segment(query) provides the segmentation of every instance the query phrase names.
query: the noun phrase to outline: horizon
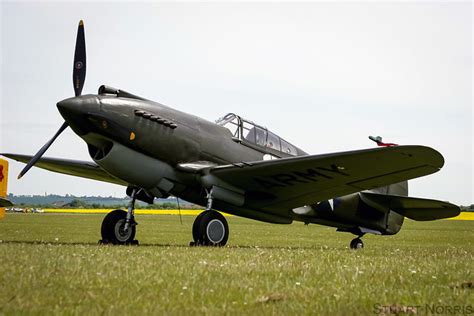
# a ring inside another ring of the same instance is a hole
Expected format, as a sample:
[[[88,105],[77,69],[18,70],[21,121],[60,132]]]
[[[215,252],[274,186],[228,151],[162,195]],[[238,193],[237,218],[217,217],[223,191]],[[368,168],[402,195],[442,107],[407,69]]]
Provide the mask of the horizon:
[[[83,197],[92,198],[115,199],[130,199],[130,197],[125,195],[126,196],[113,196],[91,195],[86,195],[62,194],[53,193],[37,194],[17,194],[10,192],[8,192],[7,197],[9,196],[24,197],[34,197],[36,196],[41,197],[56,196],[60,197],[64,197],[85,198]],[[170,196],[166,198],[155,198],[155,200],[176,200],[176,197],[172,196]],[[471,203],[465,204],[459,204],[462,206],[467,206],[474,205],[474,201],[469,202]],[[180,198],[178,198],[182,201],[186,201]],[[139,201],[141,202],[139,203],[147,203],[145,202]]]

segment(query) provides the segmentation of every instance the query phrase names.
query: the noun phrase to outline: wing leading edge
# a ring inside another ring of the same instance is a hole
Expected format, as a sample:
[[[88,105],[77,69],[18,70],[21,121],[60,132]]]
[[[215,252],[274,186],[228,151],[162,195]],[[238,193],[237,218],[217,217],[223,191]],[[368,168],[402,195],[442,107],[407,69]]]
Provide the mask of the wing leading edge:
[[[421,146],[397,146],[319,155],[314,155],[257,162],[241,163],[210,168],[203,177],[210,177],[245,191],[246,206],[265,210],[282,215],[290,209],[369,189],[380,187],[423,176],[436,172],[443,166],[444,160],[441,154],[432,148]]]
[[[7,199],[1,198],[0,196],[0,207],[6,207],[13,206],[13,203]]]
[[[110,183],[127,186],[127,183],[119,179],[112,176],[102,169],[96,164],[92,162],[54,158],[42,158],[34,165],[37,167],[58,173],[80,177]],[[2,153],[1,155],[20,162],[26,163],[30,160],[32,156],[6,153]]]

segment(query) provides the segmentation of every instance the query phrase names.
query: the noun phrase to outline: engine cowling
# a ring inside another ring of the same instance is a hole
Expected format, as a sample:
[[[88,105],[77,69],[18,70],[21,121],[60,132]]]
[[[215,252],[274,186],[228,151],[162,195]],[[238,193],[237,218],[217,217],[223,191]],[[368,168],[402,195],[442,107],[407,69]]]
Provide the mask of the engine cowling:
[[[160,183],[166,178],[174,178],[174,171],[172,167],[165,163],[124,146],[117,142],[110,141],[106,141],[99,147],[94,146],[89,144],[89,152],[92,158],[99,166],[112,175],[117,177],[127,182],[132,185],[152,191],[159,187]]]

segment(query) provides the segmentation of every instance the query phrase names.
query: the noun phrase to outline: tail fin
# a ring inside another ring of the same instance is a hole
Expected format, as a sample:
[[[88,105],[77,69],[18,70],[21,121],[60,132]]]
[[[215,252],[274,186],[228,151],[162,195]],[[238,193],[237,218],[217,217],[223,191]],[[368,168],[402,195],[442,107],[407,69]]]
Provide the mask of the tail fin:
[[[407,196],[408,196],[408,181],[404,181],[402,182],[401,182],[394,184],[388,186],[388,194],[394,195]]]
[[[386,186],[373,189],[369,190],[372,192],[389,195],[408,196],[408,181],[403,181],[398,183],[397,183]]]
[[[397,183],[387,186],[378,188],[371,190],[373,192],[390,195],[408,196],[408,182],[406,181],[402,181],[404,182]],[[378,146],[387,147],[389,147],[398,146],[398,144],[392,143],[386,143],[382,141],[382,137],[380,136],[369,136],[369,139],[377,143]]]
[[[374,194],[378,194],[388,196],[393,196],[408,197],[408,181],[404,181],[400,182],[368,191]],[[404,220],[404,216],[400,212],[396,212],[389,210],[387,218],[387,234],[396,234],[401,228],[403,224]]]
[[[12,204],[7,200],[6,199],[7,195],[8,173],[8,163],[6,160],[0,159],[0,206],[8,206]],[[5,215],[5,208],[1,207],[0,208],[0,219],[4,217]]]

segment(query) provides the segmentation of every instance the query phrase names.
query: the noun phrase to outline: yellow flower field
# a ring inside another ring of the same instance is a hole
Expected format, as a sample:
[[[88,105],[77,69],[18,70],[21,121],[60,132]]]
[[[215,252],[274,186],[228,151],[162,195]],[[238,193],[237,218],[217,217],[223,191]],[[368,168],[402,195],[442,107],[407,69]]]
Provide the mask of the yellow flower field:
[[[461,212],[461,214],[455,217],[451,218],[448,219],[450,220],[474,220],[474,212]]]
[[[179,215],[180,212],[182,216],[183,215],[189,215],[196,216],[204,210],[187,209],[183,209],[180,211],[176,209],[160,209],[162,210],[156,209],[151,210],[139,209],[135,210],[135,214],[142,215]],[[49,213],[67,213],[88,214],[105,214],[109,213],[112,209],[44,209],[44,212]],[[232,215],[223,213],[226,216],[230,216]]]
[[[62,213],[95,214],[106,214],[112,210],[110,209],[43,209],[47,213]],[[143,215],[179,215],[179,210],[173,209],[168,210],[164,209],[155,209],[151,210],[137,209],[134,214]],[[455,217],[448,219],[451,220],[474,220],[474,212],[461,212],[461,214]],[[204,210],[186,209],[181,210],[181,215],[189,215],[196,216]],[[231,216],[233,215],[222,213],[226,216]]]

